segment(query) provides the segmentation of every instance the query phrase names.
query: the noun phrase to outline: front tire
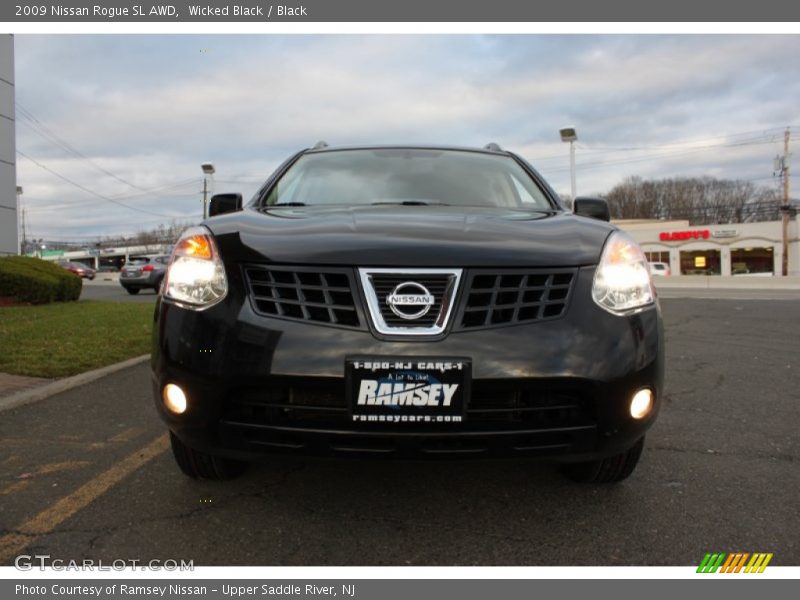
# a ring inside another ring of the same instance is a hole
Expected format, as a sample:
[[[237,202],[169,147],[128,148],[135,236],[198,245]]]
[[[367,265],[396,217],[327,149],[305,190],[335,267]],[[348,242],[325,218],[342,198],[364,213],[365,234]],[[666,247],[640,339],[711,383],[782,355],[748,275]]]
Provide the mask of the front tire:
[[[639,461],[644,445],[644,435],[629,449],[619,454],[599,460],[563,465],[562,470],[565,475],[574,481],[582,483],[614,483],[622,481],[631,475]]]
[[[126,287],[125,289],[129,294],[134,295],[138,294],[140,290],[139,288],[134,288]]]
[[[173,455],[178,466],[183,473],[193,479],[220,480],[227,480],[235,478],[242,474],[247,468],[248,464],[240,461],[219,457],[195,450],[184,444],[174,433],[170,432],[170,439]]]

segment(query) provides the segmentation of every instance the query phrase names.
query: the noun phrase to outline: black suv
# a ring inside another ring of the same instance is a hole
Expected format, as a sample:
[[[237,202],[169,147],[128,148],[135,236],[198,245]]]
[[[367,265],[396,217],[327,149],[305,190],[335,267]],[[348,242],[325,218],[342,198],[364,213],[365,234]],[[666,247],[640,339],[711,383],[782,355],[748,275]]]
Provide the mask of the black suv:
[[[331,148],[322,143],[296,154],[280,166],[245,207],[237,193],[214,196],[208,221],[184,232],[173,253],[156,314],[152,368],[155,405],[170,430],[174,455],[180,468],[191,477],[223,479],[237,475],[249,461],[271,453],[396,457],[542,457],[561,461],[567,474],[578,481],[621,481],[633,471],[662,400],[663,340],[661,317],[645,256],[631,238],[608,223],[608,207],[598,199],[576,199],[575,214],[566,210],[538,173],[523,159],[492,144],[482,149],[398,146]]]

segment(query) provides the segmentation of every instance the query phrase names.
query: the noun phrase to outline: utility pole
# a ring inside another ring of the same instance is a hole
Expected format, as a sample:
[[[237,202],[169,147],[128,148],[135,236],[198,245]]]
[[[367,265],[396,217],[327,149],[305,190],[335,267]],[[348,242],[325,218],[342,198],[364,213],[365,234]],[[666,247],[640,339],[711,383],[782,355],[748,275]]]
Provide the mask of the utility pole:
[[[17,202],[17,207],[18,211],[21,207],[21,233],[22,235],[20,251],[21,249],[21,255],[25,255],[26,245],[27,245],[26,240],[25,209],[22,204],[23,186],[16,186]]]
[[[784,137],[784,154],[782,160],[783,190],[782,223],[782,276],[786,277],[788,274],[788,229],[791,211],[789,189],[790,191],[790,181],[789,177],[790,161],[789,145],[790,137],[790,128],[787,126]]]
[[[22,213],[22,231],[21,254],[24,256],[27,248],[26,230],[25,217],[25,209],[23,206]]]

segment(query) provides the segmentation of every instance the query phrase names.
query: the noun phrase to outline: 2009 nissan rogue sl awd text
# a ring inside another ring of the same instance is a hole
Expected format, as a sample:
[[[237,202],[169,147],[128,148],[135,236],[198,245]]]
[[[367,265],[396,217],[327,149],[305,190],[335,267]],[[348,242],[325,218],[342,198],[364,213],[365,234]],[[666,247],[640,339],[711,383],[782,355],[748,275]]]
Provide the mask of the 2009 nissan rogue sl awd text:
[[[151,375],[156,407],[169,428],[174,456],[181,470],[193,478],[225,479],[240,474],[247,462],[274,453],[415,458],[511,456],[548,458],[562,462],[565,473],[577,481],[607,482],[623,480],[634,470],[662,401],[663,335],[660,311],[644,254],[631,238],[608,223],[608,207],[602,199],[576,199],[574,212],[566,211],[555,193],[526,161],[494,144],[479,148],[379,146],[334,148],[322,143],[291,156],[244,207],[239,193],[212,197],[209,219],[185,232],[175,247],[155,313]]]

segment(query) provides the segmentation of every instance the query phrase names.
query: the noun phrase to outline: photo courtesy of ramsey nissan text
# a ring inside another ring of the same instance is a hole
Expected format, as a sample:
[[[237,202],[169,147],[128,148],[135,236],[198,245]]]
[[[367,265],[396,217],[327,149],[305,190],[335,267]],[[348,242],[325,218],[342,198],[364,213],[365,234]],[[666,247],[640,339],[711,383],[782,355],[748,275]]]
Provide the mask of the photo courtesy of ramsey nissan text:
[[[0,598],[371,600],[583,597],[610,592],[673,598],[705,579],[728,590],[744,579],[779,588],[800,577],[800,470],[800,195],[793,158],[800,133],[800,6],[787,5],[779,23],[751,21],[763,7],[716,7],[676,0],[668,6],[577,0],[571,4],[331,1],[286,4],[171,1],[165,5],[73,0],[0,6],[0,217]]]

